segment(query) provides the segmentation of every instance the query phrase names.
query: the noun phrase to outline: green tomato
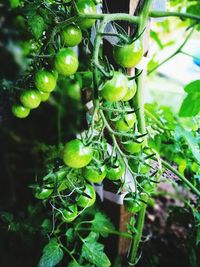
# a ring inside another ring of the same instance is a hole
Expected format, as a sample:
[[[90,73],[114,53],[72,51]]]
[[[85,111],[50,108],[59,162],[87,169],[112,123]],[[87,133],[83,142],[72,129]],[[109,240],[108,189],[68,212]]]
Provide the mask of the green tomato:
[[[61,88],[63,89],[68,97],[76,101],[80,101],[81,99],[81,89],[78,81],[71,81],[65,80],[61,80],[60,83]]]
[[[84,167],[89,164],[89,163],[92,159],[93,155],[93,151],[92,148],[89,147],[84,145],[80,140],[76,139],[75,139],[66,143],[64,150],[64,154],[63,159],[66,165],[67,165],[74,168],[80,168]]]
[[[147,166],[150,165],[150,160],[147,160],[145,161],[148,165],[143,164],[145,163],[140,163],[139,160],[134,159],[130,159],[129,161],[129,165],[131,169],[133,172],[138,173],[139,171],[139,174],[145,174],[149,172],[150,170],[150,166]]]
[[[86,184],[85,191],[84,189],[83,195],[80,195],[77,201],[77,203],[80,207],[84,208],[92,206],[95,202],[96,198],[96,194],[95,190],[90,184]]]
[[[141,210],[141,206],[131,193],[129,193],[125,196],[124,201],[124,205],[127,210],[132,213],[136,213],[140,211]]]
[[[83,174],[84,178],[88,180],[89,182],[98,183],[102,182],[106,175],[106,166],[104,165],[101,166],[99,170],[96,166],[92,165],[89,165],[87,166],[83,169]]]
[[[138,38],[136,41],[130,44],[127,44],[122,46],[118,46],[116,45],[113,50],[113,55],[115,62],[121,66],[128,68],[132,68],[136,66],[141,60],[143,55],[143,47],[141,42]]]
[[[140,153],[143,148],[145,147],[147,142],[146,143],[146,139],[142,139],[137,141],[141,142],[139,143],[138,143],[132,140],[127,141],[123,143],[124,149],[128,152],[132,154],[136,154]]]
[[[36,73],[35,78],[35,82],[36,88],[40,91],[47,93],[49,93],[53,91],[55,89],[56,85],[56,75],[52,72],[51,72],[44,70],[40,70]]]
[[[82,40],[82,33],[80,29],[77,25],[73,24],[69,25],[68,25],[62,30],[61,35],[63,41],[65,46],[72,47],[78,45]]]
[[[40,93],[38,91],[29,89],[30,90],[27,90],[23,92],[22,93],[20,97],[20,100],[24,107],[31,109],[35,109],[36,108],[40,105],[41,99]]]
[[[36,190],[35,197],[38,199],[43,200],[49,198],[49,196],[53,193],[53,189],[45,188],[39,188]]]
[[[81,14],[86,15],[92,15],[96,14],[96,7],[93,1],[91,0],[78,0],[76,4],[78,9]],[[91,19],[81,18],[78,21],[78,23],[81,29],[87,29],[92,27],[95,22],[95,19]]]
[[[128,83],[128,90],[126,94],[123,98],[122,101],[128,101],[132,99],[135,95],[136,94],[137,86],[134,80],[130,80]]]
[[[74,221],[76,218],[78,214],[78,209],[76,204],[72,204],[74,205],[70,205],[66,208],[68,209],[62,209],[61,212],[62,219],[63,221],[68,223]]]
[[[30,111],[30,109],[18,104],[14,104],[12,107],[12,113],[13,113],[15,117],[20,118],[25,118],[29,115]]]
[[[79,64],[78,59],[74,51],[70,48],[63,48],[59,50],[60,51],[56,54],[55,61],[55,68],[59,74],[66,76],[69,76],[73,74],[77,71],[78,67]]]
[[[119,101],[123,99],[126,94],[128,90],[128,81],[125,75],[119,72],[114,72],[114,73],[113,77],[109,80],[106,81],[100,90],[101,96],[106,100],[112,102]]]
[[[136,117],[135,113],[129,113],[131,114],[127,114],[115,122],[115,129],[118,131],[124,132],[128,132],[131,128],[133,128],[134,125],[136,121]]]
[[[125,168],[123,162],[120,160],[116,160],[116,162],[112,165],[111,166],[107,165],[107,172],[106,177],[110,180],[114,181],[119,180],[122,176],[125,170]]]
[[[50,93],[46,93],[41,91],[38,91],[40,95],[41,99],[41,102],[43,102],[47,101],[50,95]]]

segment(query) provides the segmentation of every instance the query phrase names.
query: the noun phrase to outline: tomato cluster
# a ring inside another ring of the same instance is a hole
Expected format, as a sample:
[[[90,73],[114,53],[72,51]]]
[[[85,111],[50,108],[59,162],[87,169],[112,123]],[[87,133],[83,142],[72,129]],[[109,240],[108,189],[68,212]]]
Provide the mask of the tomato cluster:
[[[96,20],[90,19],[78,19],[77,24],[74,23],[67,25],[61,29],[60,34],[62,41],[64,47],[60,49],[56,53],[52,70],[47,70],[44,68],[36,72],[34,81],[35,83],[35,88],[28,89],[23,91],[20,96],[20,103],[17,103],[12,106],[12,111],[14,115],[18,118],[26,118],[29,114],[31,110],[37,108],[41,102],[47,101],[51,92],[56,88],[57,81],[59,77],[58,75],[66,77],[75,74],[79,66],[78,58],[72,47],[76,46],[80,44],[82,40],[82,31],[92,27]],[[77,9],[80,14],[96,14],[96,6],[92,0],[78,0],[76,4]],[[80,97],[79,90],[81,89],[76,86],[67,87],[67,91],[71,97],[76,99]]]
[[[82,210],[93,205],[96,198],[96,193],[91,183],[100,183],[106,178],[115,184],[122,185],[124,181],[122,178],[127,168],[135,175],[139,177],[143,182],[146,181],[145,177],[149,171],[149,163],[145,163],[141,160],[146,143],[146,138],[138,132],[138,128],[135,110],[134,109],[134,99],[137,92],[137,87],[134,77],[128,77],[126,68],[132,68],[138,65],[142,58],[143,54],[143,49],[140,38],[125,41],[120,39],[118,43],[113,47],[113,58],[117,65],[117,69],[114,70],[113,66],[109,65],[98,68],[98,62],[90,62],[87,67],[80,62],[74,47],[80,45],[84,46],[88,41],[88,35],[87,30],[93,26],[96,20],[92,18],[87,18],[83,15],[93,15],[97,12],[95,4],[93,0],[77,0],[75,3],[67,2],[70,7],[70,15],[77,18],[68,22],[60,23],[56,30],[57,44],[53,49],[50,45],[47,49],[52,56],[53,60],[42,59],[37,66],[37,70],[33,76],[33,82],[29,89],[23,91],[20,96],[20,104],[14,104],[12,108],[13,114],[19,118],[26,118],[29,114],[31,110],[37,108],[42,101],[47,101],[50,95],[56,88],[60,88],[70,98],[76,102],[81,100],[81,90],[84,85],[83,79],[91,82],[85,83],[87,88],[93,87],[97,92],[93,93],[93,97],[98,96],[99,108],[88,123],[90,128],[85,131],[85,137],[80,139],[74,139],[67,142],[63,150],[63,161],[65,165],[60,168],[55,170],[43,180],[43,184],[35,187],[35,197],[44,201],[52,199],[55,206],[59,208],[56,216],[65,222],[72,222]],[[104,140],[104,129],[107,122],[114,136],[118,136],[114,143],[110,142],[109,137]],[[131,204],[129,196],[127,196],[125,203],[130,211],[139,211],[140,206],[136,205],[136,200],[133,208],[133,199]],[[150,184],[145,182],[144,186],[144,190],[149,191]],[[93,75],[93,67],[97,68],[98,78]],[[110,152],[107,148],[108,144],[113,146]],[[98,131],[98,137],[93,133]],[[87,49],[90,49],[89,44]]]

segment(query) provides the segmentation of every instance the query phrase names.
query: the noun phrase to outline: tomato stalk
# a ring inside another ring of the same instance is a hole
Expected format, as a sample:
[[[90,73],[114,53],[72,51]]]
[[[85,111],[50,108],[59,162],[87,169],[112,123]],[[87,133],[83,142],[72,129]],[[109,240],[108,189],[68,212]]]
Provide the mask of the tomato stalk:
[[[177,17],[182,18],[195,20],[199,22],[200,22],[200,16],[188,13],[176,12],[172,12],[166,11],[168,12],[162,11],[151,11],[149,14],[149,16],[153,18],[170,17]]]
[[[182,44],[177,48],[177,50],[168,57],[161,62],[156,66],[149,71],[148,72],[147,74],[149,75],[156,70],[161,66],[167,62],[171,59],[178,54],[182,52],[182,50],[185,46],[191,37],[195,29],[194,27],[189,33]]]
[[[144,224],[146,209],[146,203],[148,199],[148,195],[145,195],[145,200],[142,204],[142,207],[138,215],[137,222],[137,228],[136,226],[137,231],[135,235],[133,236],[133,240],[130,251],[129,258],[129,265],[131,266],[135,265],[138,250],[142,235]],[[143,134],[146,132],[145,125],[144,107],[143,96],[143,92],[144,88],[143,83],[143,74],[138,76],[136,80],[137,86],[137,91],[135,99],[135,107],[137,111],[136,113],[138,124],[138,129],[141,134]],[[153,1],[151,0],[146,0],[144,4],[142,11],[140,15],[140,22],[138,30],[139,33],[143,31],[146,26],[148,22],[149,14],[151,6]],[[143,34],[138,38],[143,41],[144,35]],[[137,76],[138,71],[137,69],[136,74]]]

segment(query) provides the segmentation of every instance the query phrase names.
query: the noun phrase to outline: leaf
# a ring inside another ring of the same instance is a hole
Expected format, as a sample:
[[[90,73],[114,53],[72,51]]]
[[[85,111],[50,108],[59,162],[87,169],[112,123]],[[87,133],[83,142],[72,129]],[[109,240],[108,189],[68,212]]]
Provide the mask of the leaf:
[[[21,2],[20,4],[21,0],[9,0],[10,6],[10,7],[14,9],[18,7],[19,5],[20,7]]]
[[[200,80],[196,80],[188,84],[184,87],[184,91],[188,93],[190,93],[199,92],[200,94]]]
[[[109,230],[114,230],[114,226],[113,225],[110,221],[109,218],[105,217],[107,216],[99,212],[98,211],[95,215],[95,216],[92,222],[92,228],[95,230],[104,237],[107,237],[109,234]]]
[[[104,252],[104,246],[101,244],[97,242],[98,234],[91,232],[88,236],[87,238],[83,239],[84,245],[83,243],[82,250],[82,257],[86,260],[98,267],[107,267],[111,266],[111,264],[108,258]]]
[[[198,114],[200,111],[200,93],[196,92],[197,93],[192,93],[188,94],[188,95],[184,100],[182,104],[179,112],[179,116],[182,117],[190,117],[198,115]]]
[[[13,214],[12,214],[8,212],[2,212],[1,211],[0,216],[2,220],[3,221],[7,223],[11,223],[13,220]]]
[[[38,39],[42,36],[44,29],[45,31],[46,25],[43,18],[39,15],[35,14],[32,14],[28,19],[28,23],[30,27],[32,32],[36,39]]]
[[[55,266],[61,261],[63,257],[63,253],[62,249],[61,249],[59,244],[55,238],[53,240],[52,238],[46,246],[45,246],[43,250],[43,254],[38,264],[38,267],[51,267]]]
[[[68,267],[82,267],[79,263],[75,261],[71,261],[68,265]]]
[[[179,135],[180,133],[180,136],[184,137],[194,157],[195,157],[199,164],[200,164],[200,154],[199,149],[198,140],[196,140],[192,134],[188,131],[186,131],[183,127],[179,126],[176,127],[176,133],[177,131]]]

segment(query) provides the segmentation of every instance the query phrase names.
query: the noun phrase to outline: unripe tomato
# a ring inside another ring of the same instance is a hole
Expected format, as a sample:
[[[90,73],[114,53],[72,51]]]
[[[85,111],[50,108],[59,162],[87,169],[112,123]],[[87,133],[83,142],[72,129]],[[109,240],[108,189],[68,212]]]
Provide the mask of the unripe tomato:
[[[38,91],[40,95],[41,99],[41,102],[43,102],[47,101],[50,95],[50,93],[46,93],[41,91]]]
[[[25,118],[29,115],[30,111],[30,109],[18,104],[14,104],[12,107],[12,113],[13,113],[15,117],[20,118]]]
[[[93,1],[91,0],[78,0],[77,5],[77,7],[80,13],[84,15],[84,14],[87,15],[92,14],[96,14],[96,7]],[[81,29],[87,29],[92,27],[95,22],[95,19],[91,19],[81,18],[78,21],[78,23]]]
[[[66,76],[72,75],[73,74],[77,71],[78,67],[79,64],[78,59],[74,51],[70,48],[63,48],[59,50],[60,51],[56,54],[55,61],[55,68],[59,74]]]
[[[143,47],[141,42],[138,38],[135,42],[121,46],[114,46],[113,53],[114,60],[115,60],[117,64],[124,67],[129,68],[135,67],[141,60],[143,55]]]
[[[66,208],[68,209],[61,209],[61,213],[62,219],[63,221],[68,223],[74,221],[76,218],[78,214],[78,212],[77,205],[75,204],[71,205],[70,205]]]
[[[125,196],[124,201],[124,205],[127,210],[132,213],[136,213],[140,211],[141,210],[141,206],[131,193],[129,193]]]
[[[130,80],[128,83],[128,89],[126,94],[123,98],[122,101],[128,101],[134,97],[136,93],[137,87],[137,86],[134,80]]]
[[[123,143],[124,149],[128,152],[132,154],[136,154],[140,153],[142,149],[146,146],[146,139],[141,139],[141,141],[139,140],[137,140],[141,142],[140,143],[134,142],[136,141],[130,140],[128,141]]]
[[[84,178],[88,180],[89,182],[98,183],[102,182],[106,175],[106,166],[104,165],[101,166],[99,170],[96,166],[92,165],[94,166],[87,165],[89,166],[86,166],[83,170],[83,174]]]
[[[139,160],[134,159],[130,159],[129,161],[129,165],[132,171],[136,173],[138,173],[138,170],[140,174],[145,174],[149,172],[150,170],[150,160],[146,160],[145,162],[149,165],[145,165],[144,163],[140,163]]]
[[[81,99],[81,89],[78,81],[74,81],[62,80],[61,82],[60,80],[60,85],[62,89],[63,90],[64,90],[67,96],[76,101],[80,101]]]
[[[123,162],[120,160],[116,160],[116,162],[112,165],[111,166],[107,165],[107,172],[106,177],[110,180],[114,180],[112,181],[119,180],[121,178],[125,170],[125,168]]]
[[[55,89],[56,85],[56,77],[54,73],[44,70],[40,70],[36,73],[35,78],[35,83],[36,87],[38,90],[46,93],[50,93],[51,92]]]
[[[123,99],[126,94],[128,90],[128,81],[125,75],[119,72],[114,72],[114,73],[113,77],[105,82],[100,91],[102,97],[106,100],[112,102],[119,101]]]
[[[80,207],[84,208],[92,206],[95,202],[96,198],[96,194],[95,190],[90,184],[86,184],[86,187],[83,193],[83,195],[80,195],[77,201],[77,203]]]
[[[38,199],[43,200],[49,198],[49,196],[53,193],[53,189],[45,188],[39,188],[36,190],[35,197]]]
[[[115,129],[118,131],[124,132],[128,132],[134,125],[136,121],[136,117],[135,113],[130,113],[125,115],[115,122]]]
[[[73,24],[69,25],[68,25],[62,30],[61,35],[63,41],[65,46],[72,47],[77,45],[81,42],[82,38],[82,33],[80,29],[77,25]]]
[[[41,99],[40,93],[38,91],[29,89],[30,90],[27,90],[23,92],[22,93],[20,97],[20,100],[24,107],[31,109],[37,108],[40,105]]]
[[[66,143],[64,150],[64,154],[63,159],[66,165],[67,165],[74,168],[80,168],[84,167],[89,164],[89,163],[92,159],[93,155],[93,151],[92,148],[89,147],[84,145],[80,140],[76,139],[74,140],[72,140]]]

